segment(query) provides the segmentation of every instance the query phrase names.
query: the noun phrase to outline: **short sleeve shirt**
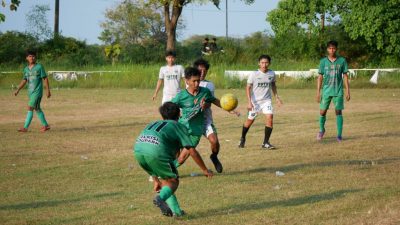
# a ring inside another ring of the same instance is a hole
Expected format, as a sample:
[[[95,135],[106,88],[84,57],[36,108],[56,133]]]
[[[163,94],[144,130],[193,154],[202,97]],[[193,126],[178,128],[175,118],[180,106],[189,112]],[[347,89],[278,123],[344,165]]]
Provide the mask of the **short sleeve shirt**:
[[[275,72],[271,70],[269,70],[265,73],[264,73],[259,70],[249,75],[247,82],[248,85],[252,85],[251,99],[253,103],[254,103],[267,100],[271,100],[272,96],[271,91],[272,87],[272,83],[276,82],[275,81]]]
[[[169,160],[172,160],[176,158],[176,153],[183,147],[192,147],[194,146],[189,136],[187,128],[181,124],[176,121],[170,120],[159,120],[148,124],[145,128],[139,135],[136,140],[134,147],[135,152],[139,153]]]
[[[23,79],[27,80],[28,82],[28,93],[29,95],[33,95],[42,96],[43,92],[43,88],[42,79],[47,77],[47,75],[43,66],[42,65],[37,63],[30,70],[28,65],[23,70]]]
[[[187,89],[178,93],[171,101],[178,104],[181,109],[181,116],[179,122],[186,126],[189,130],[189,134],[194,135],[202,135],[204,131],[204,112],[201,107],[201,103],[203,100],[207,103],[211,103],[215,101],[215,98],[207,88],[199,87],[199,90],[196,95],[193,95],[188,92]]]
[[[171,66],[164,66],[160,68],[159,76],[159,80],[160,79],[164,81],[163,95],[176,95],[180,90],[180,81],[183,76],[184,78],[184,68],[180,65],[175,65]]]
[[[348,72],[348,66],[345,58],[338,56],[334,62],[330,61],[328,57],[325,57],[320,60],[319,72],[318,73],[323,76],[323,80],[322,95],[325,96],[343,96],[343,79],[342,75]]]
[[[200,80],[200,85],[198,86],[206,88],[210,91],[213,96],[215,96],[214,91],[215,93],[215,88],[214,84],[210,81],[206,80],[202,80],[201,82]],[[212,124],[213,122],[211,106],[208,108],[207,108],[204,110],[205,124]]]

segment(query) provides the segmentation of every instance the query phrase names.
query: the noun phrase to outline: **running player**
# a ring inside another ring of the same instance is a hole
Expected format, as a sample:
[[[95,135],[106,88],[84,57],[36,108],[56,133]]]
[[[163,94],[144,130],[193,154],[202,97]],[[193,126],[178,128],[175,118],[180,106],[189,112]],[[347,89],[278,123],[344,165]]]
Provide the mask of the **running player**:
[[[343,121],[342,110],[344,109],[343,88],[343,84],[345,87],[345,97],[348,102],[350,99],[350,93],[348,77],[348,66],[345,58],[336,55],[338,43],[335,41],[329,41],[327,44],[327,50],[328,56],[320,59],[319,74],[317,82],[317,91],[316,100],[320,105],[320,113],[319,122],[320,130],[317,135],[317,140],[321,140],[325,133],[325,129],[326,113],[332,100],[335,107],[337,130],[337,141],[341,143],[342,139]],[[322,96],[321,93],[321,87],[322,89]]]
[[[270,149],[275,149],[275,147],[269,143],[269,139],[271,135],[273,127],[273,114],[272,99],[271,90],[276,99],[278,105],[279,107],[282,103],[277,93],[277,88],[275,82],[275,72],[269,69],[269,66],[271,62],[270,56],[266,55],[261,55],[258,60],[259,70],[250,75],[247,81],[246,92],[248,103],[247,107],[248,111],[248,117],[245,122],[242,128],[242,134],[239,145],[239,148],[244,148],[246,139],[246,135],[248,131],[253,123],[258,113],[261,112],[265,115],[265,134],[263,143],[261,148]]]
[[[176,158],[176,154],[183,148],[182,152],[186,152],[191,156],[201,169],[206,177],[211,177],[213,175],[206,167],[200,155],[194,148],[194,146],[190,138],[186,127],[177,122],[180,114],[180,110],[178,105],[170,102],[166,102],[158,109],[163,119],[148,124],[138,137],[134,146],[134,155],[138,163],[147,173],[153,177],[154,183],[154,191],[159,192],[153,200],[153,204],[160,208],[163,215],[168,216],[181,216],[185,213],[181,209],[174,193],[177,189],[179,184],[179,179],[178,172],[174,164]],[[180,165],[184,162],[186,158],[178,158]]]
[[[23,73],[23,79],[14,93],[15,96],[17,96],[20,90],[28,83],[28,96],[29,94],[28,110],[25,122],[23,127],[18,129],[19,132],[27,132],[33,117],[33,110],[35,110],[38,117],[42,125],[40,131],[45,132],[50,129],[50,127],[47,122],[44,114],[40,106],[41,101],[43,93],[43,82],[46,89],[46,95],[49,99],[51,96],[48,78],[44,68],[40,63],[36,63],[36,53],[33,51],[27,51],[26,58],[28,65],[24,68]]]
[[[173,51],[167,51],[165,60],[166,58],[167,65],[160,68],[159,77],[156,87],[154,95],[152,97],[153,101],[155,100],[160,89],[162,84],[164,84],[163,93],[162,103],[164,103],[171,100],[180,90],[180,86],[181,78],[184,77],[184,70],[182,66],[180,65],[175,65],[176,55],[177,54]]]

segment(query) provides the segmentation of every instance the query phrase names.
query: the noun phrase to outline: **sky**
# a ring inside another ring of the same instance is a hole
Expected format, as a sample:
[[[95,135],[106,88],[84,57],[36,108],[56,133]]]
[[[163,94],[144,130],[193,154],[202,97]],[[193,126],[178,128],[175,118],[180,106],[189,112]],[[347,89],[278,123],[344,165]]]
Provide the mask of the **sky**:
[[[60,31],[63,36],[73,37],[80,40],[84,40],[89,44],[102,44],[98,38],[102,30],[100,26],[100,22],[105,21],[104,13],[106,9],[115,8],[122,0],[60,0]],[[228,35],[231,37],[242,37],[247,36],[257,31],[272,32],[270,27],[266,20],[266,16],[267,12],[277,7],[279,0],[257,0],[251,5],[247,5],[239,0],[228,0]],[[225,0],[221,0],[220,10],[210,3],[202,5],[196,4],[190,4],[184,7],[182,15],[186,28],[181,33],[179,40],[183,40],[195,35],[201,35],[208,34],[218,36],[225,36],[226,32],[225,13]],[[26,19],[26,14],[31,10],[33,5],[49,5],[51,9],[48,14],[48,22],[52,31],[54,23],[54,0],[21,0],[21,3],[17,11],[11,11],[7,8],[0,7],[0,11],[6,15],[6,21],[0,24],[0,32],[15,30],[23,32],[27,30]],[[8,4],[10,0],[5,0]]]

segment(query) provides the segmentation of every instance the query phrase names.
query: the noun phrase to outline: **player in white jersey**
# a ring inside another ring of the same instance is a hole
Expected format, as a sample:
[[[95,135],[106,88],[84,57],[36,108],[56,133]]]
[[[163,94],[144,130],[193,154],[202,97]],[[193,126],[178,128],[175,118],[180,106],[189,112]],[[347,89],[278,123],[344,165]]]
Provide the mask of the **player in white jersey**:
[[[167,51],[166,55],[166,59],[167,65],[160,68],[159,77],[155,91],[154,95],[152,96],[153,102],[156,98],[160,88],[164,83],[163,93],[162,104],[173,99],[180,90],[181,77],[184,77],[184,68],[180,65],[175,65],[176,55],[175,51]]]
[[[268,68],[270,64],[271,60],[270,56],[266,55],[261,55],[258,60],[259,70],[255,72],[249,76],[247,81],[246,92],[248,103],[247,110],[248,108],[248,117],[245,122],[242,129],[242,135],[240,141],[239,148],[244,148],[247,133],[254,121],[258,113],[261,112],[266,115],[265,126],[265,132],[264,141],[261,148],[270,149],[275,149],[275,147],[269,143],[269,139],[271,135],[273,127],[273,114],[272,99],[271,90],[277,101],[279,107],[282,103],[277,93],[277,88],[275,84],[275,72],[269,69]]]

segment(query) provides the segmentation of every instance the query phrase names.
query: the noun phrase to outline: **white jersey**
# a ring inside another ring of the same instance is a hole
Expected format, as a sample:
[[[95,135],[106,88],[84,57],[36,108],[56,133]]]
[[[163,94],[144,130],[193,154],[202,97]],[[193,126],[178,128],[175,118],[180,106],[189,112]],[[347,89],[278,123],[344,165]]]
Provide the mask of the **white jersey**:
[[[269,70],[265,73],[264,73],[259,70],[249,75],[247,82],[248,85],[252,85],[251,96],[251,100],[253,104],[255,103],[267,101],[271,101],[272,96],[271,91],[272,87],[272,83],[275,82],[275,72],[271,70]]]
[[[215,92],[215,88],[214,84],[210,81],[206,80],[201,80],[199,86],[202,87],[209,89],[213,96],[215,97],[214,92]],[[209,125],[213,123],[212,113],[211,106],[208,108],[206,108],[204,112],[205,122],[206,125]]]
[[[180,65],[167,66],[160,67],[159,78],[160,79],[164,81],[163,95],[171,95],[174,97],[180,90],[180,81],[183,76],[184,78],[184,68]]]

